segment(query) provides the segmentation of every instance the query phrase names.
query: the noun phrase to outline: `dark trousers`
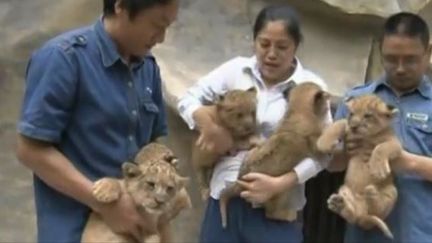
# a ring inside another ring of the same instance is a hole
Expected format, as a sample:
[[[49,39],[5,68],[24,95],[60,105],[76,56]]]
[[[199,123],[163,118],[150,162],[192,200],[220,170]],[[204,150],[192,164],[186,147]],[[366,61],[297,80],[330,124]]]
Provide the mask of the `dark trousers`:
[[[274,220],[270,220],[265,217],[263,209],[252,208],[251,205],[241,198],[232,198],[228,206],[228,224],[226,229],[222,228],[219,206],[219,201],[214,199],[210,198],[208,202],[202,225],[200,236],[200,243],[218,243],[227,242],[238,243],[242,242],[249,243],[261,243],[284,242],[301,243],[303,238],[301,224],[298,222],[291,222]]]

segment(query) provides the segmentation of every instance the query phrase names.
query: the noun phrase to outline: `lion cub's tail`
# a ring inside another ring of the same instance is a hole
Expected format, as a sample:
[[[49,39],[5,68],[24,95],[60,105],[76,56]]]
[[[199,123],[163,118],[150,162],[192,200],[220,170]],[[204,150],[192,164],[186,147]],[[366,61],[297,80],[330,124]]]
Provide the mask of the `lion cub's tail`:
[[[222,225],[223,228],[226,228],[227,224],[227,207],[230,199],[234,197],[239,195],[241,191],[241,189],[240,185],[236,184],[232,184],[232,185],[227,187],[221,192],[219,200],[219,204],[221,217]]]
[[[376,216],[372,215],[367,215],[363,217],[362,218],[360,224],[369,226],[372,225],[377,226],[384,234],[386,236],[391,239],[395,238],[385,222],[383,220]]]

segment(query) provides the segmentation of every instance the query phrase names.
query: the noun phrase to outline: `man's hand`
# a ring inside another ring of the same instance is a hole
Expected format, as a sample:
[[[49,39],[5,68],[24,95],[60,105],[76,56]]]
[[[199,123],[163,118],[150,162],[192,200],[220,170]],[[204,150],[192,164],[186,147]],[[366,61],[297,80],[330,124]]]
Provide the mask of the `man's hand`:
[[[249,173],[242,177],[238,182],[245,190],[241,192],[240,196],[249,202],[255,204],[259,204],[264,203],[270,199],[274,196],[286,190],[290,190],[297,182],[297,176],[294,172],[290,172],[286,174],[278,177],[274,177],[259,173]]]
[[[113,231],[113,232],[133,238],[137,242],[141,242],[144,235],[141,234],[144,232],[156,232],[156,225],[151,222],[146,221],[146,220],[137,210],[134,204],[132,198],[128,194],[123,193],[118,201],[111,203],[100,203],[95,211],[101,215],[103,219]]]
[[[233,146],[233,139],[229,132],[224,128],[217,124],[217,119],[216,108],[213,106],[204,106],[195,111],[193,115],[199,129],[200,135],[197,141],[197,145],[203,150],[221,155],[226,154]]]

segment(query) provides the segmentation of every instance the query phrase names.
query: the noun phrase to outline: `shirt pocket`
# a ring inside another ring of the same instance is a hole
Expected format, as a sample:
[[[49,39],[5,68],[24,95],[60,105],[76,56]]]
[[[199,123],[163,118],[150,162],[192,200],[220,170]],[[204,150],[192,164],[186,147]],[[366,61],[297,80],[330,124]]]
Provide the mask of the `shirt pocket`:
[[[432,120],[429,120],[425,122],[416,121],[408,120],[407,123],[408,127],[408,131],[407,131],[409,135],[410,141],[408,141],[408,146],[411,150],[419,152],[423,154],[428,155],[432,154]]]
[[[146,131],[145,132],[151,133],[151,130],[155,121],[155,120],[159,113],[159,109],[155,102],[150,98],[152,97],[141,97],[140,100],[139,108],[140,116],[140,123],[141,127],[144,127]]]

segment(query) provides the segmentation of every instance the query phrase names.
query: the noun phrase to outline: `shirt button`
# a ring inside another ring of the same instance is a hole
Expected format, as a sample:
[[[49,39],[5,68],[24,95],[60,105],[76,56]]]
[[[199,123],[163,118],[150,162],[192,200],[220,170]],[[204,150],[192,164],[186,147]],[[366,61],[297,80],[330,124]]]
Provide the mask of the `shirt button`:
[[[128,138],[130,142],[131,140],[131,143],[134,139],[132,135],[129,135]]]
[[[133,83],[129,81],[128,84],[128,85],[131,89],[133,85]]]
[[[135,116],[137,115],[137,111],[136,110],[132,110],[132,115]]]

